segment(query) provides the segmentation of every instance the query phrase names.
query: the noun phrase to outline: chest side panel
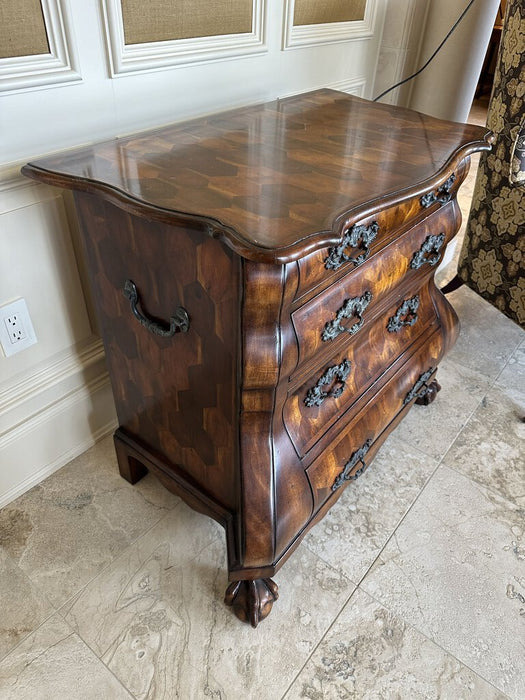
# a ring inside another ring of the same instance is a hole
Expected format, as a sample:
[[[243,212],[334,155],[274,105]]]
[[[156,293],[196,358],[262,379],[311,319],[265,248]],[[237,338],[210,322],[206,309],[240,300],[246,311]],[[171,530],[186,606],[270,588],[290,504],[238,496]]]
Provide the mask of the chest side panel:
[[[154,222],[129,214],[93,195],[77,194],[76,201],[84,237],[120,426],[149,449],[161,453],[214,500],[232,511],[237,505],[236,465],[238,458],[238,357],[240,316],[240,266],[237,256],[219,242],[200,232]],[[137,320],[123,291],[127,280],[132,281],[138,291],[138,312],[166,326],[181,305],[189,314],[189,330],[165,338],[150,331]]]

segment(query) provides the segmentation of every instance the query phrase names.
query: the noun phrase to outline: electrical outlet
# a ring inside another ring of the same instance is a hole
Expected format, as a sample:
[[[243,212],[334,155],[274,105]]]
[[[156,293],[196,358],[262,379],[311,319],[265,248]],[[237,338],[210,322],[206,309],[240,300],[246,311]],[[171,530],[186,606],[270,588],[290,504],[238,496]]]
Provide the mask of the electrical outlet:
[[[37,340],[26,303],[24,299],[20,299],[16,301],[0,307],[0,342],[5,355],[8,357],[36,343]]]
[[[12,315],[4,318],[4,322],[7,329],[9,339],[12,345],[28,337],[20,314],[16,313]]]

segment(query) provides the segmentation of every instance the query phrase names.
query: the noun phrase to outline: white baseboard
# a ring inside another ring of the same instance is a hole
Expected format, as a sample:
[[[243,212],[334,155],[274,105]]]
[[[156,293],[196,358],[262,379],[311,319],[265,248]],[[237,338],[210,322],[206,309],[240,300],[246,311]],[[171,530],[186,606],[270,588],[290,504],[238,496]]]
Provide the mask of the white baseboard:
[[[14,500],[93,445],[98,440],[112,432],[117,425],[113,400],[108,377],[105,373],[88,383],[79,387],[37,414],[19,424],[3,436],[1,448],[0,489],[0,508]]]

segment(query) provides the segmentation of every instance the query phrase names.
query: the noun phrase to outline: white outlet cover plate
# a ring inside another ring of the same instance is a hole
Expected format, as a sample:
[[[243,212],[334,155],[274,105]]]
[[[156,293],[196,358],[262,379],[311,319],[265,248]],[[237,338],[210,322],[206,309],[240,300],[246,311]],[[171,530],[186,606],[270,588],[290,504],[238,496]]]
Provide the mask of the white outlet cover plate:
[[[37,342],[36,336],[25,300],[21,298],[15,301],[0,307],[0,343],[6,357],[9,357],[30,346]],[[5,319],[17,314],[25,332],[25,337],[14,343],[11,342],[6,324]]]

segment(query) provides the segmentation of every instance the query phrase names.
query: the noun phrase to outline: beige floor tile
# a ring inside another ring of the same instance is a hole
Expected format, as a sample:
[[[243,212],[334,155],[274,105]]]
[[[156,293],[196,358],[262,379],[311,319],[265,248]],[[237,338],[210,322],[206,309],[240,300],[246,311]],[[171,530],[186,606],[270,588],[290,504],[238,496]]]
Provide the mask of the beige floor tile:
[[[461,327],[460,335],[457,342],[448,355],[448,359],[461,364],[483,374],[490,379],[496,379],[518,346],[525,338],[525,331],[465,285],[447,297],[459,316]]]
[[[321,522],[312,529],[305,539],[306,546],[328,563],[357,583],[366,572],[389,538],[398,523],[417,497],[425,483],[437,466],[437,462],[427,455],[391,436],[381,448],[370,468],[355,482],[348,485],[340,499]]]
[[[504,391],[494,387],[480,405],[460,434],[443,461],[449,466],[511,500],[525,504],[525,424],[523,420],[525,413],[525,394],[512,393],[511,398]]]
[[[59,616],[55,615],[18,646],[0,665],[0,697],[4,700],[132,700],[129,694],[109,671]]]
[[[4,533],[0,530],[0,660],[4,657],[8,652],[33,631],[48,617],[55,611],[51,605],[24,573],[7,555],[2,547],[2,542]]]
[[[474,700],[504,700],[505,696],[449,654],[378,603],[361,590],[357,590],[285,696],[286,700],[305,698],[312,700],[376,700],[384,698],[406,698],[412,700],[457,700],[470,698]]]
[[[462,427],[480,403],[491,385],[491,380],[472,369],[453,361],[446,357],[440,365],[437,374],[437,379],[442,388],[433,403],[427,406],[413,405],[408,414],[394,432],[395,437],[407,444],[417,448],[435,459],[441,459],[457,437]]]
[[[29,577],[55,607],[60,606],[117,556],[127,545],[142,534],[178,503],[179,499],[171,495],[150,475],[133,487],[119,476],[111,440],[104,440],[24,495],[0,511],[0,530],[3,534],[2,547]]]
[[[181,506],[133,545],[62,611],[68,622],[100,657],[136,698],[162,699],[214,697],[226,699],[243,697],[280,698],[353,591],[353,584],[302,546],[275,577],[281,591],[270,616],[255,630],[239,621],[222,602],[227,583],[224,539],[220,536],[202,547],[210,533],[209,520]]]
[[[523,546],[524,525],[522,508],[452,470],[441,466],[362,582],[362,588],[387,607],[510,697],[520,700],[525,696],[525,675],[523,661],[525,654],[524,618],[525,572]]]
[[[524,400],[525,392],[525,338],[513,354],[498,377],[494,386],[502,391],[517,403]]]

